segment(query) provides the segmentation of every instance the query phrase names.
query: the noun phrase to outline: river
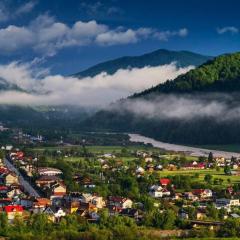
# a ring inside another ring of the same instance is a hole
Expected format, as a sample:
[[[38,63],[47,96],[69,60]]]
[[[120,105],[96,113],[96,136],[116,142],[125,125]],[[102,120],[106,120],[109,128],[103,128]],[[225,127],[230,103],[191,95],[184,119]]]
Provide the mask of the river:
[[[201,148],[193,147],[182,145],[166,143],[164,142],[158,141],[152,138],[147,137],[137,134],[128,134],[131,142],[141,142],[145,144],[151,144],[155,147],[162,149],[168,150],[170,151],[183,152],[187,153],[193,156],[208,156],[210,151],[211,152],[212,152],[215,157],[222,156],[220,157],[231,158],[232,156],[235,157],[240,157],[240,153],[223,151],[217,150],[205,149]]]

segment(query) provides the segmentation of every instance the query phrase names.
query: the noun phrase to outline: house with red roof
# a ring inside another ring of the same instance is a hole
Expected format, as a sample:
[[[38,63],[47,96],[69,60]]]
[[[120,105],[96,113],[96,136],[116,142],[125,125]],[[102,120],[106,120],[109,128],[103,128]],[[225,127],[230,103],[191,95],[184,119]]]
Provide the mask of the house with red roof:
[[[211,198],[213,195],[212,190],[208,189],[194,189],[192,192],[192,193],[200,198]]]
[[[182,169],[187,170],[200,170],[205,169],[206,165],[205,167],[205,163],[201,163],[193,162],[194,163],[186,164],[186,165],[182,167]]]
[[[23,207],[20,205],[10,205],[3,207],[4,212],[7,214],[7,217],[10,222],[13,221],[16,216],[22,216],[23,214]]]
[[[166,186],[170,184],[171,184],[171,180],[167,178],[162,178],[160,179],[160,183],[162,186]]]

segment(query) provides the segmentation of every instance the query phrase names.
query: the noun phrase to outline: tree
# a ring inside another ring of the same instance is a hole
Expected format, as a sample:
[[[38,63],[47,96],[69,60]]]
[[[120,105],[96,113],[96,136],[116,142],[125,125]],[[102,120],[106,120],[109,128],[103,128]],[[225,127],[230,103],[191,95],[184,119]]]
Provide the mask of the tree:
[[[231,170],[230,166],[225,166],[224,169],[224,173],[227,175],[231,175]]]
[[[211,151],[208,156],[208,162],[211,163],[213,162],[213,153]]]
[[[206,174],[204,178],[204,181],[208,183],[209,185],[211,182],[213,177],[211,176],[213,175],[207,174]]]
[[[7,216],[6,214],[2,212],[1,214],[0,212],[0,232],[3,236],[4,235],[8,227],[8,221]]]
[[[163,219],[162,228],[165,230],[169,229],[173,229],[175,224],[176,219],[176,215],[174,211],[170,209],[166,211],[163,216],[164,216]]]

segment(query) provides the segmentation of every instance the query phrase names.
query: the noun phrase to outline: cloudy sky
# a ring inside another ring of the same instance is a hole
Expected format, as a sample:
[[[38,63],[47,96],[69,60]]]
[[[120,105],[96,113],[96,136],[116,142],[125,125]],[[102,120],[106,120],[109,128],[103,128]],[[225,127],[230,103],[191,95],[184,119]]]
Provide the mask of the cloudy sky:
[[[210,55],[216,55],[227,52],[238,51],[240,46],[240,35],[239,31],[240,25],[239,12],[240,2],[236,0],[221,1],[215,0],[180,0],[158,1],[154,0],[144,1],[134,0],[128,1],[110,0],[6,0],[0,0],[0,45],[1,63],[6,63],[12,61],[21,61],[25,62],[40,61],[42,65],[50,69],[51,73],[68,75],[79,71],[99,62],[125,55],[139,55],[160,48],[165,48],[177,50],[189,50]]]
[[[193,66],[178,69],[174,63],[162,66],[127,70],[119,69],[113,76],[103,73],[91,78],[85,78],[80,81],[70,75],[100,62],[127,55],[140,55],[161,48],[173,50],[187,50],[209,55],[216,55],[228,52],[239,51],[240,43],[240,27],[239,10],[240,4],[238,0],[219,1],[215,0],[179,0],[159,1],[153,0],[145,1],[133,0],[129,1],[121,0],[50,0],[0,0],[0,78],[12,85],[21,88],[21,92],[12,90],[0,92],[0,105],[6,103],[27,105],[70,104],[89,106],[96,105],[102,106],[114,101],[171,79],[190,70]]]

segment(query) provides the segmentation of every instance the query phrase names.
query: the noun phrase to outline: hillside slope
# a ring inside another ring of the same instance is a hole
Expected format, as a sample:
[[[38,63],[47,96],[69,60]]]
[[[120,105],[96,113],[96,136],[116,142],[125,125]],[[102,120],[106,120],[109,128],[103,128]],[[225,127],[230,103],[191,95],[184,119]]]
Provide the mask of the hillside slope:
[[[175,79],[171,81],[168,81],[153,88],[147,90],[134,96],[137,97],[146,95],[154,93],[189,93],[195,91],[231,91],[240,90],[240,53],[236,53],[232,54],[228,54],[220,56],[203,64],[197,68],[190,71],[183,75],[179,76]]]

